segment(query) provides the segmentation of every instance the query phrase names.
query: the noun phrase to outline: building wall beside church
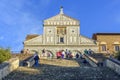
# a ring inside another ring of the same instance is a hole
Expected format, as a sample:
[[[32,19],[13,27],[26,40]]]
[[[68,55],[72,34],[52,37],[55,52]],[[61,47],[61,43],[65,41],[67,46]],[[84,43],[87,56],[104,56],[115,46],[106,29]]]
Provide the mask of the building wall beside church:
[[[116,52],[120,50],[120,34],[110,33],[104,33],[106,34],[103,33],[101,34],[100,34],[96,35],[98,34],[94,35],[93,39],[97,40],[98,41],[99,51],[99,52],[106,53],[107,53],[107,48],[111,54],[112,53]],[[115,47],[116,47],[116,48],[115,49]]]

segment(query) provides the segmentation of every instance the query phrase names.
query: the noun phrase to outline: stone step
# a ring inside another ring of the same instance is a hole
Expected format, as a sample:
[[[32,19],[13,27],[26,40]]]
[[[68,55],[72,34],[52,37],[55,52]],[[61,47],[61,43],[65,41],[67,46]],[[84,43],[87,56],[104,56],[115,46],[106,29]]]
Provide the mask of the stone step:
[[[10,74],[4,79],[2,80],[119,80],[120,78],[120,76],[113,71],[108,68],[104,67],[92,67],[88,65],[81,64],[81,61],[83,60],[67,60],[51,59],[53,60],[45,59],[41,59],[40,62],[41,64],[37,67],[33,67],[29,68],[25,67],[20,67],[16,70]],[[59,65],[57,64],[58,62],[59,64]],[[66,67],[65,65],[66,63]],[[69,64],[70,63],[72,64]]]

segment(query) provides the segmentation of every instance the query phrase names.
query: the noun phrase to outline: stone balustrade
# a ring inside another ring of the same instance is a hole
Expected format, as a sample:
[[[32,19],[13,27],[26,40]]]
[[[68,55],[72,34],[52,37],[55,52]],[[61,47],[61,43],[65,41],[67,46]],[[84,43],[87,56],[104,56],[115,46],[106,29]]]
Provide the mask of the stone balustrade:
[[[108,58],[105,63],[106,63],[106,67],[108,67],[113,70],[120,75],[120,61],[117,60],[113,58]]]
[[[0,64],[0,80],[6,76],[14,70],[18,68],[19,66],[19,59],[17,58],[13,58],[8,61],[6,61]]]
[[[84,54],[84,57],[87,62],[92,66],[94,67],[98,67],[98,63],[99,63],[96,59],[92,57],[87,54]]]
[[[34,65],[35,61],[34,62],[34,57],[32,57],[26,61],[27,63],[27,67],[32,67]]]
[[[109,68],[113,70],[120,75],[120,61],[117,60],[113,58],[109,58],[105,60],[105,62],[104,66]],[[94,58],[87,54],[84,54],[84,57],[87,62],[92,66],[94,67],[98,67],[100,64],[100,62]],[[103,63],[104,63],[104,62],[103,61]]]
[[[34,65],[35,61],[34,60],[34,56],[33,55],[27,58],[28,59],[23,60],[23,66],[32,67]]]

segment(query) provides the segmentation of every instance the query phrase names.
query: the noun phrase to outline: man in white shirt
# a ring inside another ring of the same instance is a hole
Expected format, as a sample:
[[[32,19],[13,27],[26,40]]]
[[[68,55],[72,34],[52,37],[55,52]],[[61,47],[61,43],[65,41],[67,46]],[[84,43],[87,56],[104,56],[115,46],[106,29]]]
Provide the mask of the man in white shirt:
[[[64,58],[65,52],[63,49],[62,54],[62,58]]]

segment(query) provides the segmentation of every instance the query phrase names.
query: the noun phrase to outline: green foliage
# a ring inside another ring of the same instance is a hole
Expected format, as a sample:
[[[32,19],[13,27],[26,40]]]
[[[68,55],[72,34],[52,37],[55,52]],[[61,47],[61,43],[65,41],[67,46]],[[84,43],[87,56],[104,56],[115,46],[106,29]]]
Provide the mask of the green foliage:
[[[120,59],[120,52],[119,50],[116,54],[115,52],[115,59],[116,57],[119,61]]]
[[[11,56],[10,49],[6,49],[0,48],[0,63],[1,63],[11,58]]]

